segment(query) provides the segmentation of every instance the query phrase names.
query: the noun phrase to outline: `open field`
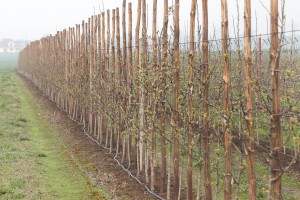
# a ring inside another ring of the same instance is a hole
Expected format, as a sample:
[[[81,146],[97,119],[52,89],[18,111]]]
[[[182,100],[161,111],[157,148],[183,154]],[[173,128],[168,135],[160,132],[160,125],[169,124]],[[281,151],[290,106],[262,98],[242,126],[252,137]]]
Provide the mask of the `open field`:
[[[18,58],[19,54],[17,53],[0,53],[0,69],[3,68],[16,68],[18,64]]]

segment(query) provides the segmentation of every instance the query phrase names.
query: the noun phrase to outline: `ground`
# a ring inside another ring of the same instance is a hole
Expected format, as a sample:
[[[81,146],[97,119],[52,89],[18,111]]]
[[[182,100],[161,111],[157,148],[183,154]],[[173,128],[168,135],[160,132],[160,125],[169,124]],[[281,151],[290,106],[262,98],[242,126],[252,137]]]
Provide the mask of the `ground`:
[[[108,153],[86,136],[79,125],[74,122],[52,102],[44,95],[30,82],[16,73],[15,70],[11,69],[0,69],[0,168],[0,199],[154,199],[152,196],[148,195],[143,186],[131,179],[127,173],[122,170]]]

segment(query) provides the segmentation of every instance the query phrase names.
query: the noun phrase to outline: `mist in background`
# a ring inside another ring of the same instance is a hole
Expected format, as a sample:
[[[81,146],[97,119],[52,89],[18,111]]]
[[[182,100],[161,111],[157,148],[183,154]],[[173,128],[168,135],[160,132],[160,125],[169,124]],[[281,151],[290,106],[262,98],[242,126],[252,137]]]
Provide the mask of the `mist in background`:
[[[55,34],[57,31],[61,31],[66,28],[72,27],[76,24],[81,24],[82,20],[86,21],[91,15],[100,13],[100,11],[119,7],[122,12],[122,0],[58,0],[28,0],[24,1],[16,0],[0,0],[0,21],[1,27],[0,36],[0,40],[4,38],[10,38],[14,40],[36,40],[51,34]],[[268,15],[269,4],[269,0],[252,0],[252,28],[253,34],[263,34],[268,32],[269,14]],[[221,7],[220,0],[213,0],[208,2],[209,8],[209,30],[211,35],[216,31],[216,37],[220,37],[221,23]],[[239,10],[240,24],[240,35],[243,35],[243,0],[228,0],[228,9],[230,36],[234,37],[234,33],[233,24],[237,25],[237,10]],[[300,5],[299,0],[286,0],[285,4],[286,24],[286,30],[292,30],[292,22],[295,29],[300,29],[300,20],[298,12]],[[189,15],[191,0],[182,0],[180,3],[180,23],[181,39],[188,33]],[[158,28],[161,28],[163,23],[163,0],[158,1]],[[152,14],[152,0],[147,0],[149,17],[148,22],[148,33],[151,34]],[[135,23],[137,7],[137,0],[127,1],[127,3],[132,2],[133,16],[133,24],[135,29]],[[198,8],[200,16],[199,21],[201,26],[201,1],[198,0],[199,8]],[[172,26],[172,20],[170,16],[170,21],[169,25]],[[169,0],[169,6],[172,6],[172,1]],[[237,8],[237,1],[239,5]],[[263,1],[264,6],[261,5]]]

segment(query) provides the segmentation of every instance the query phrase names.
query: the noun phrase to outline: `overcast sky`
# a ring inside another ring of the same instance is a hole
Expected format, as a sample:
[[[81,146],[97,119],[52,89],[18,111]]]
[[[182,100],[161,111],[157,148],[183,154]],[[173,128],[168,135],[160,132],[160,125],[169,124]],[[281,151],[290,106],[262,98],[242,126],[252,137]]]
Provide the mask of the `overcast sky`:
[[[5,38],[35,40],[50,34],[55,34],[57,30],[62,30],[70,26],[81,23],[82,20],[86,20],[93,14],[95,9],[96,15],[103,9],[102,0],[0,0],[0,39]],[[252,10],[253,24],[252,31],[256,32],[255,12],[257,15],[258,33],[265,33],[267,30],[268,12],[270,0],[252,0]],[[286,24],[286,30],[290,30],[293,21],[294,29],[300,29],[300,19],[299,14],[300,0],[285,0]],[[221,0],[209,0],[209,17],[210,33],[215,26],[217,32],[220,32],[221,18],[221,8],[220,4]],[[181,34],[183,36],[188,27],[189,21],[189,15],[191,0],[180,0],[180,26]],[[235,17],[235,24],[237,21],[237,10],[236,1],[239,1],[240,20],[243,21],[243,4],[244,0],[228,0],[229,22],[229,26],[233,31],[233,17]],[[104,9],[112,9],[119,6],[121,12],[122,0],[103,0]],[[163,0],[158,0],[158,26],[161,27],[163,22],[162,18],[163,8]],[[146,0],[148,5],[149,19],[149,26],[148,24],[149,33],[151,33],[152,7],[152,0]],[[135,27],[135,15],[137,8],[137,0],[126,1],[133,3],[133,14],[134,18],[133,24]],[[201,16],[201,0],[198,0],[200,13]],[[172,0],[169,0],[169,5],[172,5]],[[262,6],[261,2],[265,3],[265,7]],[[241,28],[241,35],[244,33]],[[231,30],[231,35],[234,33]]]

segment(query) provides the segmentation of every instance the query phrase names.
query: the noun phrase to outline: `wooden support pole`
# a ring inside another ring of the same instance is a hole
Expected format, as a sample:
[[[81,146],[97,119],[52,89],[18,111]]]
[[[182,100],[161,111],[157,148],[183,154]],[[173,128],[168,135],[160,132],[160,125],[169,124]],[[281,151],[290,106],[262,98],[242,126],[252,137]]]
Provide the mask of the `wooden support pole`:
[[[247,126],[246,138],[248,138],[246,145],[247,164],[248,184],[248,190],[250,200],[256,200],[256,181],[254,165],[254,141],[253,118],[253,106],[252,84],[251,86],[252,79],[251,72],[252,67],[251,46],[251,0],[245,0],[244,7],[245,5],[244,16],[244,30],[245,34],[244,43],[244,55],[245,77],[245,85],[246,107],[246,128]]]
[[[140,129],[139,122],[138,122],[140,117],[139,114],[138,107],[140,103],[140,77],[139,70],[140,72],[139,61],[139,39],[140,31],[141,11],[141,0],[138,0],[137,17],[135,32],[135,59],[134,63],[135,73],[135,85],[136,93],[135,91],[136,97],[136,121],[135,119],[138,129],[136,136],[136,139],[135,144],[136,142],[135,161],[135,169],[137,169],[137,173],[139,174],[140,173],[139,162],[138,163],[139,158],[139,154],[140,154],[138,145]]]
[[[113,9],[112,12],[112,35],[111,39],[112,55],[112,60],[111,64],[112,72],[112,98],[113,96],[112,103],[112,114],[115,118],[116,111],[115,113],[115,102],[117,101],[116,96],[116,87],[115,70],[116,72],[115,65],[115,9]],[[110,139],[110,151],[108,152],[112,153],[112,150],[114,146],[115,128],[115,123],[113,123],[112,126],[111,134]]]
[[[110,109],[109,111],[108,101],[110,101],[111,100],[107,98],[110,96],[109,94],[111,90],[111,86],[110,81],[111,83],[110,76],[111,71],[110,66],[110,38],[111,40],[110,31],[110,10],[107,10],[107,40],[106,45],[107,43],[106,52],[106,78],[105,76],[106,84],[106,99],[105,112],[107,112],[104,117],[105,119],[106,127],[105,136],[106,134],[105,142],[105,146],[108,147],[108,134],[109,136],[108,122],[110,121],[109,117],[106,117],[107,116],[109,116],[112,111]]]
[[[197,0],[192,0],[190,15],[190,39],[189,60],[189,71],[188,86],[189,90],[188,99],[188,154],[187,175],[187,198],[188,200],[192,200],[193,198],[193,187],[192,178],[193,154],[193,136],[194,138],[193,129],[193,119],[194,121],[193,112],[193,98],[194,76],[194,68],[193,70],[194,62],[194,51],[195,45],[194,43],[195,25],[196,1]]]
[[[133,118],[132,113],[132,99],[134,99],[130,96],[133,96],[133,79],[132,60],[133,60],[132,53],[132,3],[129,3],[128,6],[128,22],[129,20],[128,27],[128,66],[129,84],[129,104],[130,110],[128,114]],[[129,169],[131,165],[132,149],[132,131],[129,132],[128,151],[128,155],[127,153],[128,159],[128,167]]]
[[[209,73],[209,68],[208,61],[209,57],[208,40],[208,1],[206,0],[202,0],[202,14],[203,24],[202,47],[202,52],[203,74],[202,80],[203,94],[203,111],[202,124],[203,128],[204,144],[205,151],[204,160],[204,172],[205,182],[204,180],[205,186],[205,197],[207,200],[211,200],[212,198],[211,178],[210,173],[211,175],[210,166],[210,142],[209,137],[210,139],[209,128],[209,107],[208,103],[209,99],[209,79],[208,81]]]
[[[179,111],[179,72],[180,68],[179,63],[180,65],[179,46],[179,30],[180,32],[179,23],[179,0],[175,1],[174,23],[175,27],[174,28],[174,66],[174,98],[174,111],[173,115],[174,127],[173,126],[174,134],[174,170],[173,189],[174,199],[180,199],[179,192],[180,191],[179,184],[179,130],[178,123],[179,123],[178,119]]]
[[[128,82],[127,77],[128,79],[127,72],[128,74],[127,65],[127,43],[126,36],[127,38],[126,31],[126,0],[123,0],[122,7],[122,38],[123,44],[122,51],[123,49],[122,58],[122,67],[124,80],[123,87],[124,88],[122,96],[122,111],[123,115],[121,119],[121,132],[123,132],[125,128],[125,124],[127,119],[127,109],[126,105],[128,85],[127,84]],[[123,162],[126,154],[126,142],[127,136],[122,134],[122,157],[121,162]]]
[[[283,173],[281,163],[282,144],[281,125],[280,99],[280,75],[279,66],[280,50],[278,34],[278,0],[271,0],[271,6],[270,4],[271,12],[271,52],[270,57],[271,61],[270,64],[272,87],[272,115],[270,120],[271,128],[270,133],[271,131],[270,140],[271,151],[270,153],[271,157],[270,161],[271,171],[271,189],[270,193],[271,195],[271,199],[278,200],[283,199],[282,194],[282,175]]]
[[[160,92],[159,94],[160,96],[160,122],[161,144],[161,164],[162,162],[161,171],[161,177],[160,192],[163,193],[166,191],[166,179],[167,173],[166,166],[167,162],[166,149],[166,144],[165,123],[166,112],[165,103],[165,96],[166,78],[165,76],[168,63],[167,64],[168,36],[168,0],[164,0],[164,8],[163,29],[163,46],[162,65],[160,68],[160,81],[161,87],[159,88]]]
[[[116,155],[120,154],[119,153],[120,143],[121,119],[121,95],[122,73],[121,56],[120,37],[120,23],[119,8],[116,8],[116,31],[117,49],[117,56],[116,54],[117,60],[118,79],[117,91],[118,99],[118,118],[117,137],[117,146]]]
[[[231,149],[231,132],[229,124],[230,124],[230,72],[229,63],[228,40],[228,15],[227,0],[221,0],[222,24],[222,59],[224,72],[223,73],[223,83],[224,87],[223,96],[223,111],[222,116],[224,137],[225,159],[225,169],[224,190],[224,200],[231,200],[231,186],[232,172]]]
[[[152,57],[152,64],[153,62],[152,69],[152,134],[151,145],[152,149],[151,158],[151,179],[150,188],[153,192],[155,190],[155,186],[157,177],[157,164],[156,141],[156,137],[157,131],[155,123],[156,123],[156,112],[157,96],[156,98],[157,88],[157,40],[156,36],[157,26],[157,0],[153,0],[153,8],[152,37],[152,46],[153,50]]]

